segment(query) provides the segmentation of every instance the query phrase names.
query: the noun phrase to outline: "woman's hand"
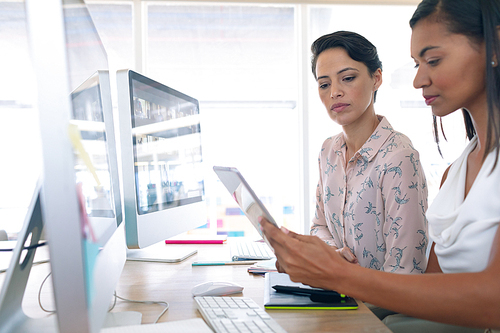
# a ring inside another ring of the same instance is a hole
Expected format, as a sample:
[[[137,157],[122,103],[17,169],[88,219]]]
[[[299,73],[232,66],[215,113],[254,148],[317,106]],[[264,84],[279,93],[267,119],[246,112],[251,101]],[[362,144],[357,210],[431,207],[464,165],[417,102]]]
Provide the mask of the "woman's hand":
[[[345,246],[345,247],[336,250],[344,259],[353,264],[359,264],[357,257],[352,253],[349,247]]]
[[[359,265],[358,261],[355,255],[353,254],[352,253],[348,247],[345,247],[340,249],[336,249],[336,252],[340,254],[344,259],[353,264],[355,264]],[[275,264],[276,268],[279,273],[286,273],[286,272],[282,267],[280,264],[278,259],[277,259]]]
[[[273,248],[277,259],[277,268],[279,272],[286,272],[290,277],[292,281],[299,282],[315,287],[335,290],[336,284],[341,278],[346,265],[348,265],[342,253],[348,253],[343,249],[339,250],[328,245],[318,237],[301,235],[290,231],[282,227],[280,230],[263,218],[259,218],[262,231]]]
[[[336,252],[340,254],[344,259],[353,264],[355,264],[359,265],[359,263],[356,256],[352,253],[350,249],[346,246],[340,249],[337,248],[333,246],[331,246],[332,248],[336,250]],[[281,266],[279,263],[279,259],[278,261],[277,259],[275,265],[278,272],[282,273],[286,273],[286,272]],[[287,230],[289,234],[293,232]]]
[[[286,271],[280,266],[279,261],[278,259],[277,259],[275,264],[276,268],[279,273],[286,273]]]

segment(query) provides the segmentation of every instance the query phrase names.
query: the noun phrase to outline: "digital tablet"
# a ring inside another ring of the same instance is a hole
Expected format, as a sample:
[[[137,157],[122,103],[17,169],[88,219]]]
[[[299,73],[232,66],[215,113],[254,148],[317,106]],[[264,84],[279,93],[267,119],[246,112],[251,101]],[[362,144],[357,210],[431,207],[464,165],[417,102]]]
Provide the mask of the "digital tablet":
[[[273,217],[269,213],[263,204],[243,177],[237,168],[231,167],[214,166],[213,169],[238,205],[266,242],[270,245],[266,238],[264,237],[260,228],[260,224],[257,217],[261,216],[265,218],[277,227],[279,228]]]
[[[348,296],[343,295],[331,290],[326,290],[318,288],[313,288],[298,282],[293,282],[287,273],[270,272],[265,274],[265,280],[264,307],[267,309],[288,309],[292,310],[299,309],[338,310],[354,310],[358,308],[357,300]]]

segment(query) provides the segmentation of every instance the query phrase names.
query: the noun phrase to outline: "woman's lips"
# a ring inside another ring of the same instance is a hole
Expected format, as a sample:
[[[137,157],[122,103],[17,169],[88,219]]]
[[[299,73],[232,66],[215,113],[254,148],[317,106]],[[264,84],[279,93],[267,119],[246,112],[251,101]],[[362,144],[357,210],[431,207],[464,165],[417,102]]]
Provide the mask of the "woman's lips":
[[[428,96],[424,96],[425,101],[426,105],[430,105],[435,101],[438,96],[439,95],[430,96],[429,94]]]
[[[342,112],[345,108],[349,106],[349,104],[343,103],[339,103],[332,105],[331,108],[332,111],[337,113]]]

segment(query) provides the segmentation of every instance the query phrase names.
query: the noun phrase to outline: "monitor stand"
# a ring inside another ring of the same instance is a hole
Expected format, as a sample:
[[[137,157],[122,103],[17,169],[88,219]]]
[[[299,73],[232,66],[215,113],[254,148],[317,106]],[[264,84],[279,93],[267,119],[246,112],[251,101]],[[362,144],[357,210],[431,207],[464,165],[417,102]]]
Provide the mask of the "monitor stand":
[[[139,249],[127,249],[127,260],[134,261],[160,262],[167,263],[177,263],[182,261],[192,256],[198,252],[197,250],[190,247],[186,247],[185,245],[175,245],[171,244],[167,245],[163,240],[159,242],[145,248]]]
[[[36,186],[33,196],[31,200],[22,230],[18,235],[18,240],[14,249],[12,257],[0,294],[0,321],[6,332],[52,332],[56,331],[57,323],[55,316],[38,319],[34,319],[27,316],[22,309],[22,302],[36,250],[36,248],[25,250],[24,246],[32,246],[38,244],[43,228],[40,199],[40,194],[41,182],[39,181]]]
[[[36,247],[26,251],[25,247],[33,246],[39,243],[43,228],[43,223],[40,198],[41,181],[38,181],[26,215],[26,217],[22,228],[18,235],[18,239],[14,249],[9,267],[6,272],[6,277],[0,291],[0,320],[2,333],[51,333],[58,332],[57,316],[54,315],[42,318],[32,318],[25,314],[22,308],[22,303],[36,251]],[[141,324],[142,314],[134,311],[108,313],[103,327],[125,326],[130,325],[136,325]]]

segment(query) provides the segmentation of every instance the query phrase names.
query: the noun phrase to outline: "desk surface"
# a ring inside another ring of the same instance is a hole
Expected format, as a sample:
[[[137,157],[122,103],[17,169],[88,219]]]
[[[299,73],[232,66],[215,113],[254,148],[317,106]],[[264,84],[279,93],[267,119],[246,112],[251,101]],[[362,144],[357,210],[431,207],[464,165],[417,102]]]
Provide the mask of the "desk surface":
[[[213,260],[227,260],[229,256],[229,245],[213,245],[167,245],[167,248],[180,246],[198,249],[197,254],[180,263],[160,263],[127,261],[117,288],[117,295],[126,298],[136,300],[152,300],[169,302],[171,308],[161,317],[160,322],[188,319],[201,316],[191,295],[191,288],[200,283],[212,280],[226,280],[236,282],[244,286],[242,295],[254,299],[259,305],[263,307],[264,289],[264,277],[247,273],[247,265],[221,266],[191,266],[192,261]],[[360,307],[356,310],[335,311],[331,310],[266,310],[287,332],[391,332],[362,302],[358,302]],[[33,267],[23,303],[24,311],[32,317],[42,317],[47,315],[39,307],[37,297],[41,282],[50,271],[50,264],[42,264]],[[152,323],[163,309],[163,305],[152,305],[131,303],[118,300],[113,312],[126,311],[140,311],[143,315],[142,323]],[[42,304],[46,307],[52,309],[54,304],[51,295],[51,283],[46,283],[42,291]],[[5,274],[0,274],[0,284],[2,284]]]

